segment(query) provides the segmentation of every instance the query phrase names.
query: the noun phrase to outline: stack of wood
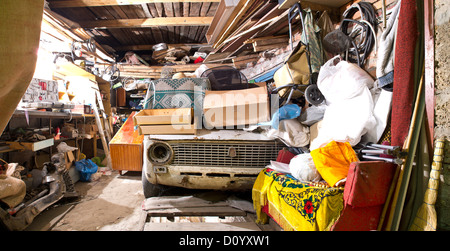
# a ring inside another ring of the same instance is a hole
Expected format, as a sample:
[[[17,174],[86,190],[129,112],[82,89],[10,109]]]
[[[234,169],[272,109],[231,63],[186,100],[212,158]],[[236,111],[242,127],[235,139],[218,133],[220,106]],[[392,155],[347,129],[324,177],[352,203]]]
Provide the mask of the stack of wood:
[[[126,77],[139,78],[148,78],[157,79],[161,78],[161,74],[164,69],[170,69],[173,74],[182,72],[188,75],[193,74],[197,68],[203,64],[189,64],[179,65],[157,66],[134,65],[120,64],[119,63],[118,67],[120,71],[120,76],[126,78]],[[210,68],[216,67],[224,65],[231,65],[229,64],[206,64],[207,67]]]
[[[287,3],[279,6],[278,1],[254,0],[222,0],[218,7],[210,27],[206,34],[207,42],[213,46],[214,50],[206,59],[205,62],[213,62],[224,61],[233,59],[233,63],[235,63],[233,58],[278,48],[283,48],[289,45],[289,29],[288,14],[291,3]],[[319,11],[327,11],[331,18],[339,17],[339,9],[308,2],[302,2],[302,8],[309,8]],[[292,29],[293,33],[299,33],[301,30],[300,20],[292,20]]]

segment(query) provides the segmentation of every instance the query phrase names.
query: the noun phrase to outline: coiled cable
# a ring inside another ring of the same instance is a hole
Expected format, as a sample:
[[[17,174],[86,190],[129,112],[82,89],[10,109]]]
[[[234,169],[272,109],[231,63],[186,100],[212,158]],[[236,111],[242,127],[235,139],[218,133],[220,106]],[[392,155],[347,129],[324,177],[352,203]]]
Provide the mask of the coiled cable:
[[[350,55],[355,55],[355,58],[350,57],[347,59],[351,62],[357,62],[361,68],[365,63],[367,58],[375,45],[376,49],[376,35],[377,21],[375,11],[373,7],[370,3],[364,2],[358,2],[349,7],[343,14],[343,19],[339,28],[344,34],[348,36],[354,41],[353,48],[349,48],[348,52],[351,52]],[[361,16],[361,20],[357,21],[352,19],[357,12],[359,12]],[[349,31],[349,23],[354,23],[353,28]]]

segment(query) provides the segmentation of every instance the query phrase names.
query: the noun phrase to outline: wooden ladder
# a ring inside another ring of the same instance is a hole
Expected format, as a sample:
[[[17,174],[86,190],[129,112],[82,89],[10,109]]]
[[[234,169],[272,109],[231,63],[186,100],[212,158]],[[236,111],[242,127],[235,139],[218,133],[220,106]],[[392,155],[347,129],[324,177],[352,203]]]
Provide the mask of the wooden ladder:
[[[95,93],[96,99],[92,103],[94,114],[102,143],[103,149],[107,160],[107,164],[108,168],[112,169],[112,164],[111,157],[108,144],[111,140],[111,130],[107,114],[105,112],[101,96],[99,89],[92,87]],[[100,113],[102,115],[103,119],[103,124],[100,117]]]

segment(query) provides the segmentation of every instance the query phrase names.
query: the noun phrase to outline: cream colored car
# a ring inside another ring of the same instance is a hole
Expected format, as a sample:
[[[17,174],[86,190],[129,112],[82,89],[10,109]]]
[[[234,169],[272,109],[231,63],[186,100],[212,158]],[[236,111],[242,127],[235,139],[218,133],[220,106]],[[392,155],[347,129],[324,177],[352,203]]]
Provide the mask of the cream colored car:
[[[270,160],[276,160],[279,150],[286,146],[283,143],[260,134],[239,130],[203,130],[198,130],[197,135],[146,135],[144,141],[144,155],[142,175],[143,187],[145,197],[159,196],[164,187],[180,187],[192,189],[238,190],[251,189],[258,174],[266,165],[270,164]]]

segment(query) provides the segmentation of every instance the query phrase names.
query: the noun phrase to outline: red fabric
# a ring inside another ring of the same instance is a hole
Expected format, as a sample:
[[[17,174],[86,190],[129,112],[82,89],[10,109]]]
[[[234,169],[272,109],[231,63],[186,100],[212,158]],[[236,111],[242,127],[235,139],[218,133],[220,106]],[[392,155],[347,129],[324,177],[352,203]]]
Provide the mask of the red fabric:
[[[350,166],[344,191],[344,202],[354,207],[367,207],[381,205],[385,203],[389,188],[393,178],[395,170],[395,165],[393,164],[380,161],[366,161],[364,162],[353,162]]]
[[[402,0],[401,3],[397,30],[397,34],[395,48],[394,73],[392,107],[391,122],[391,145],[398,146],[402,146],[408,133],[411,118],[414,89],[414,59],[416,42],[418,35],[417,21],[416,16],[417,12],[415,0]]]
[[[349,205],[345,205],[342,213],[339,219],[331,229],[333,231],[367,231],[376,230],[378,225],[379,220],[383,207],[384,206],[362,207],[353,207]]]
[[[279,151],[276,161],[279,162],[287,164],[289,164],[291,159],[296,155],[290,152],[290,151],[286,149],[283,149]]]
[[[365,162],[355,162],[351,164],[348,175],[344,191],[344,208],[339,219],[332,228],[333,231],[365,231],[376,230],[378,225],[379,220],[395,171],[396,165],[381,161],[369,161]]]

